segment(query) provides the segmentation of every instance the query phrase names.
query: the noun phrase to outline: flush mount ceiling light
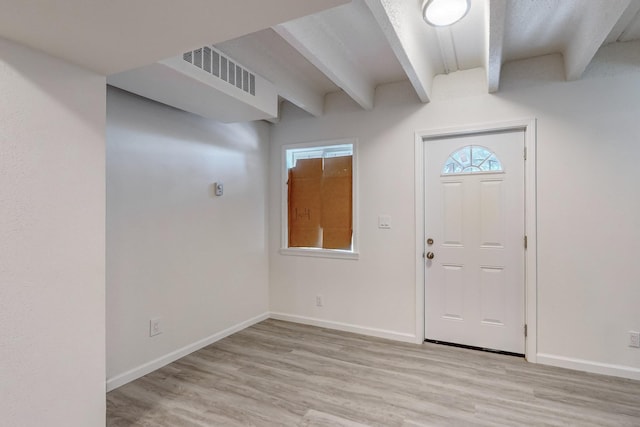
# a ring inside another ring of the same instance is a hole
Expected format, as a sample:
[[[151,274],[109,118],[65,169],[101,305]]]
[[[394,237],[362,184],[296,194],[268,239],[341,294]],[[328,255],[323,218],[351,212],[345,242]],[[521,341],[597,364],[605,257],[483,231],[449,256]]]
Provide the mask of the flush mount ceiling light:
[[[436,27],[452,25],[462,19],[468,12],[470,8],[470,0],[425,0],[422,9],[423,16],[426,22],[431,25]]]

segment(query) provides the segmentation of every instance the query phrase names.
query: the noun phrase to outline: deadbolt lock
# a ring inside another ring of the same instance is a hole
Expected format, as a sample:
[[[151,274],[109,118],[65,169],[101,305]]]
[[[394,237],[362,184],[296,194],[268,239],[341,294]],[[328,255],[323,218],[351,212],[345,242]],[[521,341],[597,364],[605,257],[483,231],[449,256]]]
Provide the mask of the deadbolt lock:
[[[427,240],[427,244],[429,245],[433,245],[434,241],[432,238],[428,238]]]

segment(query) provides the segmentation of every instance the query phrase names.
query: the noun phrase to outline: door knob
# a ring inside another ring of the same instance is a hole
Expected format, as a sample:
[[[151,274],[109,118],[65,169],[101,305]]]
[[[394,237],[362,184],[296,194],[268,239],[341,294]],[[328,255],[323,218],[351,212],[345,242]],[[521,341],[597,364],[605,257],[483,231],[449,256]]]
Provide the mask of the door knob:
[[[427,252],[426,257],[426,258],[430,260],[435,258],[433,257],[435,256],[433,252]]]

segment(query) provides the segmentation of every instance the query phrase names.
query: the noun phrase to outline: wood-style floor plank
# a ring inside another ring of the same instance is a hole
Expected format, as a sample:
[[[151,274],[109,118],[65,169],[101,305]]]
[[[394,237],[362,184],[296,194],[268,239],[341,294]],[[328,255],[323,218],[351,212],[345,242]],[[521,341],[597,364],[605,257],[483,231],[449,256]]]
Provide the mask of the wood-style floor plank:
[[[527,363],[520,358],[432,344],[414,345],[275,320],[266,320],[192,354],[107,394],[107,426],[201,427],[216,426],[340,426],[344,427],[385,426],[421,427],[436,426],[640,426],[640,382]]]

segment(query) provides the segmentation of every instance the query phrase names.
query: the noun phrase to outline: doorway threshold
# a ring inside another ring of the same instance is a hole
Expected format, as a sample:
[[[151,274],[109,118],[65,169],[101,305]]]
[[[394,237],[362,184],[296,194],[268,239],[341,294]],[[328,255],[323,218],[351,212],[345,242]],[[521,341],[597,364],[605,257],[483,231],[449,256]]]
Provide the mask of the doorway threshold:
[[[437,340],[425,339],[424,342],[435,344],[448,346],[461,348],[473,350],[511,356],[524,358],[526,356],[523,354],[493,349],[474,346],[467,345],[456,343],[441,341]]]

